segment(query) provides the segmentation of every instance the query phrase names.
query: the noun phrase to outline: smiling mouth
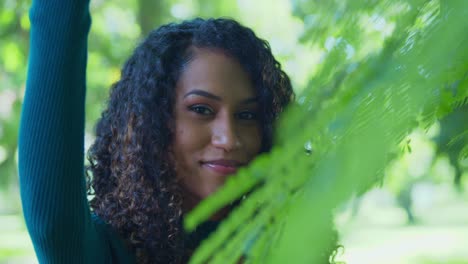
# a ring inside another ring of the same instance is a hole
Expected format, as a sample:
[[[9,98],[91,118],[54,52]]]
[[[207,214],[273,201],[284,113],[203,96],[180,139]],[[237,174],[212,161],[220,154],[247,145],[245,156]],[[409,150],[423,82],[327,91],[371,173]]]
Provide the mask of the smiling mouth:
[[[216,160],[212,161],[201,162],[202,167],[206,168],[215,172],[222,175],[226,175],[235,174],[237,171],[239,167],[243,165],[243,163],[237,161],[229,160]]]

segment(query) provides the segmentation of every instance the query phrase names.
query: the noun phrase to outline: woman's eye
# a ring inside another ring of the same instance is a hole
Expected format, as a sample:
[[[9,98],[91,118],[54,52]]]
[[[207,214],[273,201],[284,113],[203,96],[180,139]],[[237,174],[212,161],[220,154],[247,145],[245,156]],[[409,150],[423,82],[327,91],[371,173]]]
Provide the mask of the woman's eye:
[[[198,114],[205,115],[209,115],[213,113],[213,110],[210,108],[206,106],[200,105],[194,105],[189,107],[189,110],[194,112]]]
[[[246,111],[238,113],[238,118],[244,120],[256,120],[257,118],[257,114],[253,112],[249,111]]]

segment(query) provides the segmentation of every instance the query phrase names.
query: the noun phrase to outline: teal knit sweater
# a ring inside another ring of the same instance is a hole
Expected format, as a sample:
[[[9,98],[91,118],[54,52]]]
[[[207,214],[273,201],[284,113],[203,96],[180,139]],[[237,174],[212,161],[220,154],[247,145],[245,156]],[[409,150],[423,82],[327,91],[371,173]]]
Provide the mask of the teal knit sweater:
[[[25,219],[38,259],[40,263],[135,263],[135,257],[125,246],[116,233],[96,217],[91,214],[87,200],[84,173],[84,114],[87,49],[87,37],[90,26],[89,0],[34,0],[30,11],[31,29],[31,40],[28,75],[20,128],[19,143],[19,168],[21,195]]]

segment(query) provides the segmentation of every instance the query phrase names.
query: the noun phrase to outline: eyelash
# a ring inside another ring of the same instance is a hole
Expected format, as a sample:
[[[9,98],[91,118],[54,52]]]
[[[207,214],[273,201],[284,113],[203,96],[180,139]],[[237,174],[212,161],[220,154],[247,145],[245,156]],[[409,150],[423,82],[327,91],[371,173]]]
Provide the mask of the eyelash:
[[[245,111],[241,112],[235,115],[240,119],[249,121],[250,120],[257,120],[257,114],[251,111]],[[249,115],[249,117],[241,117],[244,115]]]
[[[197,114],[205,116],[214,114],[214,111],[209,107],[202,105],[193,105],[188,107],[189,110]],[[240,112],[235,115],[239,119],[248,121],[253,120],[257,120],[257,115],[255,112],[251,111],[244,111]]]
[[[209,115],[214,113],[214,111],[210,108],[206,106],[202,105],[191,105],[193,106],[189,106],[189,110],[201,115]],[[210,112],[208,113],[204,112],[207,110]]]

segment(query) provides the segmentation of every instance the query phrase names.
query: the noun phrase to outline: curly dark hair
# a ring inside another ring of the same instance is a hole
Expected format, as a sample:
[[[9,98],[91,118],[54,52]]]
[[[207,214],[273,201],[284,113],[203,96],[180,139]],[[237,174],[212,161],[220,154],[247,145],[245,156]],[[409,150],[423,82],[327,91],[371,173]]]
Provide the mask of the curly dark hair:
[[[182,198],[181,189],[175,175],[170,148],[173,141],[174,126],[173,113],[176,83],[185,66],[193,56],[193,48],[203,48],[220,50],[238,60],[253,82],[258,97],[263,138],[261,152],[267,151],[272,147],[274,121],[294,96],[289,78],[275,59],[267,42],[257,37],[252,30],[231,19],[207,19],[198,19],[165,25],[153,31],[136,49],[122,69],[121,79],[112,86],[108,104],[96,126],[96,140],[87,153],[90,164],[85,171],[91,179],[89,190],[96,196],[90,201],[94,213],[118,231],[136,255],[138,263],[180,263],[187,260],[187,249],[184,243],[184,231],[182,227]]]

